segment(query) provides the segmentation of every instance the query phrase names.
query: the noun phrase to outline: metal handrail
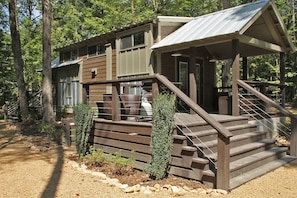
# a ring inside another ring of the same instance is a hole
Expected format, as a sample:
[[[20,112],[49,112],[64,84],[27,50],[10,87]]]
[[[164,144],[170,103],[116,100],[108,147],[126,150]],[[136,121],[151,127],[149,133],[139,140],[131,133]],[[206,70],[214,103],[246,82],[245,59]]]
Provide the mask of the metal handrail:
[[[259,92],[249,85],[241,80],[237,80],[237,84],[260,99],[264,102],[270,106],[275,108],[281,112],[284,115],[291,118],[291,127],[290,146],[290,155],[295,156],[297,156],[297,119],[295,115],[286,109],[269,98],[263,94]]]

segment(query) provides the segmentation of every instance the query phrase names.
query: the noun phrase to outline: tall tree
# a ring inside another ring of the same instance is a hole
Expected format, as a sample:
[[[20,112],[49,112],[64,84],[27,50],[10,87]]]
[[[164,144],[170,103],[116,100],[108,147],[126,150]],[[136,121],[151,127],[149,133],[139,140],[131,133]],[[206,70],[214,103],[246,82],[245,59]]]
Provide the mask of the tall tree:
[[[22,117],[26,116],[28,113],[27,95],[23,71],[24,65],[22,57],[21,45],[19,28],[17,10],[17,4],[16,0],[9,0],[9,19],[11,36],[12,44],[12,49],[14,57],[14,65],[16,73],[17,78],[18,92],[20,111]]]
[[[42,90],[42,94],[43,116],[43,121],[48,122],[53,122],[54,120],[53,104],[52,91],[52,80],[51,59],[51,29],[52,9],[51,0],[43,0],[42,5],[43,27],[43,53],[42,57],[43,63],[43,75]]]

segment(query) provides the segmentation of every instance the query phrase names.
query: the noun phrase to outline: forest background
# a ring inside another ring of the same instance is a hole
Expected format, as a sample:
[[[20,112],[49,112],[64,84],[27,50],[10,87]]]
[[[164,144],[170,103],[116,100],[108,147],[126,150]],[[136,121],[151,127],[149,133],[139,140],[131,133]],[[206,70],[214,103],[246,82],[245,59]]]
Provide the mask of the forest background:
[[[51,0],[53,9],[52,28],[52,35],[51,40],[53,49],[57,48],[120,28],[130,24],[154,18],[159,15],[168,16],[189,16],[194,17],[250,2],[249,0]],[[22,57],[24,62],[24,74],[27,91],[35,92],[41,89],[42,75],[36,71],[42,67],[42,0],[17,0],[19,27],[21,42]],[[0,107],[7,101],[13,100],[18,95],[16,75],[14,65],[9,24],[8,2],[5,0],[0,0]],[[279,54],[274,55],[253,57],[248,60],[250,80],[255,80],[265,82],[280,83],[279,75],[280,71],[279,62]],[[274,0],[277,6],[288,30],[294,44],[297,45],[296,16],[297,8],[297,4],[296,0]],[[286,55],[286,91],[287,101],[292,102],[296,100],[297,84],[297,52],[291,52]],[[58,54],[53,50],[52,55],[52,59],[58,58]],[[218,76],[221,72],[221,67],[218,67]],[[221,86],[220,81],[217,86]]]

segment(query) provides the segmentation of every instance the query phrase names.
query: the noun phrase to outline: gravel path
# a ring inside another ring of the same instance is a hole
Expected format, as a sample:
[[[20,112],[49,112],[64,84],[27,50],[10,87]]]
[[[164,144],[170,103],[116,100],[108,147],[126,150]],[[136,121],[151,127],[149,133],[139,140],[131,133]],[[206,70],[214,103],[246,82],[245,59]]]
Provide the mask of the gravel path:
[[[1,197],[10,198],[50,198],[54,197],[63,198],[78,197],[89,198],[93,197],[103,198],[124,197],[122,198],[157,197],[172,197],[172,193],[165,191],[155,192],[149,195],[139,194],[140,193],[130,194],[124,193],[120,188],[109,186],[99,181],[97,177],[85,174],[73,168],[65,156],[73,151],[69,148],[61,147],[44,152],[38,151],[28,145],[22,136],[17,135],[14,126],[9,126],[1,120],[0,123],[0,193]],[[250,182],[234,190],[227,195],[220,195],[220,197],[232,198],[239,197],[251,197],[270,198],[274,197],[297,198],[297,161],[296,161]],[[187,198],[200,197],[213,197],[213,196],[194,193],[187,193],[181,197]]]

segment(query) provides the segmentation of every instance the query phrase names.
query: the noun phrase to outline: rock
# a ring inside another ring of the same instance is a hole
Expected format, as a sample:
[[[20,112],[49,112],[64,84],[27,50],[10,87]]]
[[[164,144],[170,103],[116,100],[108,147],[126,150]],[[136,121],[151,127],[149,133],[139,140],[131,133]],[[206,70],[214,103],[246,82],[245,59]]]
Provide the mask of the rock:
[[[140,192],[141,188],[142,187],[138,184],[133,186],[134,188],[134,192]]]
[[[91,175],[98,177],[100,177],[102,179],[106,179],[107,177],[104,173],[100,172],[91,172]]]
[[[229,193],[225,190],[219,189],[215,189],[214,191],[220,194],[225,195]]]
[[[186,191],[182,188],[177,186],[171,186],[172,195],[175,196],[180,196],[185,195]]]
[[[129,187],[128,184],[121,184],[120,187],[121,189],[125,189]]]
[[[81,164],[80,168],[81,166],[81,169],[87,169],[87,166],[85,164]]]
[[[148,194],[146,195],[152,194],[152,191],[148,189],[145,189],[143,192],[143,194]]]
[[[110,178],[106,180],[106,181],[108,185],[109,186],[114,187],[115,186],[119,187],[121,185],[118,179],[114,178]]]
[[[202,195],[207,194],[207,191],[204,189],[200,188],[196,190],[198,191],[198,193]]]
[[[187,191],[191,191],[193,189],[187,186],[183,186],[183,189]]]
[[[162,189],[166,189],[167,190],[171,189],[171,185],[169,184],[165,184],[167,185],[163,185],[162,188]]]
[[[211,194],[213,191],[213,189],[207,189],[206,192],[207,194]]]
[[[132,187],[128,187],[124,189],[124,192],[127,193],[134,193],[134,188]]]

